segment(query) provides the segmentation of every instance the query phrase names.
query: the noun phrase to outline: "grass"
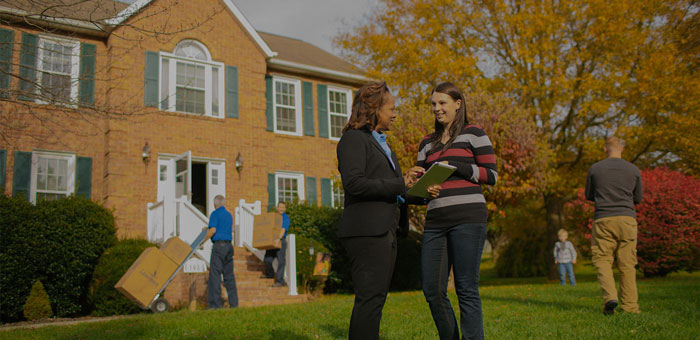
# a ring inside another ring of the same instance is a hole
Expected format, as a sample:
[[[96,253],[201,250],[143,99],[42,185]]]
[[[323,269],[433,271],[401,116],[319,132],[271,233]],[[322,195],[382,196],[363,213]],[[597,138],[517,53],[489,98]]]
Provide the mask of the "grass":
[[[489,260],[483,264],[481,293],[487,339],[696,339],[700,333],[700,273],[676,273],[664,278],[638,280],[640,306],[643,312],[639,315],[621,314],[606,317],[602,313],[602,300],[592,267],[588,265],[577,265],[578,287],[559,286],[558,282],[549,282],[543,278],[513,279],[497,279]],[[144,314],[108,321],[65,326],[56,325],[32,329],[19,329],[0,331],[0,339],[27,339],[87,340],[178,339],[188,340],[211,339],[346,339],[348,322],[353,300],[352,295],[334,295],[304,304],[192,312],[184,311],[162,314]],[[420,291],[391,293],[385,306],[381,329],[381,339],[437,339],[437,334],[428,307]],[[456,309],[456,295],[450,291],[450,297]]]

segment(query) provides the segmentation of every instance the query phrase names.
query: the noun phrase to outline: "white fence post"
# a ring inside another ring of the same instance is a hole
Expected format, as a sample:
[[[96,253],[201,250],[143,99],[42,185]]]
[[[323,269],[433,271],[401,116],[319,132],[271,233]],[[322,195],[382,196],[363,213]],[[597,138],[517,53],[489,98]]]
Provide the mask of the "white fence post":
[[[286,281],[288,285],[289,289],[289,295],[298,295],[297,287],[296,268],[296,253],[295,234],[287,234],[286,266],[285,271]]]

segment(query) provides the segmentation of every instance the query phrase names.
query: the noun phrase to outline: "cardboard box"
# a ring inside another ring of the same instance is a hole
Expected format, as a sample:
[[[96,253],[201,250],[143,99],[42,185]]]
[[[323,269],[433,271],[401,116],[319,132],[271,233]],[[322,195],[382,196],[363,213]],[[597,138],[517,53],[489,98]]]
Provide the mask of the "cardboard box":
[[[192,250],[191,246],[185,242],[180,239],[180,238],[176,236],[169,239],[160,247],[160,251],[178,265],[183,263]]]
[[[279,237],[282,224],[282,215],[275,213],[264,213],[259,216],[255,217],[253,241],[253,247],[257,249],[267,250],[272,249],[280,249]]]
[[[141,308],[146,309],[159,291],[179,266],[158,249],[153,246],[144,250],[137,260],[133,263],[129,269],[116,284],[115,288]]]

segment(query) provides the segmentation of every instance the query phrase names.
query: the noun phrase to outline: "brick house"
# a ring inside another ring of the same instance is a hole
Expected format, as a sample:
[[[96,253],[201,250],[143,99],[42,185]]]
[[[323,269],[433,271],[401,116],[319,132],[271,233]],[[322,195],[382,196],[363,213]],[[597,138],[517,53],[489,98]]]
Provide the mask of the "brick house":
[[[160,201],[165,197],[184,197],[206,217],[213,209],[213,196],[224,194],[230,211],[240,199],[273,207],[278,200],[301,200],[329,206],[339,204],[343,197],[331,180],[337,172],[335,150],[340,131],[349,117],[353,90],[368,80],[352,65],[312,45],[299,40],[256,31],[231,0],[139,0],[130,5],[108,0],[72,1],[49,0],[29,2],[19,0],[0,2],[0,185],[6,194],[21,195],[32,201],[76,194],[85,196],[114,209],[119,237],[147,237],[147,204]]]

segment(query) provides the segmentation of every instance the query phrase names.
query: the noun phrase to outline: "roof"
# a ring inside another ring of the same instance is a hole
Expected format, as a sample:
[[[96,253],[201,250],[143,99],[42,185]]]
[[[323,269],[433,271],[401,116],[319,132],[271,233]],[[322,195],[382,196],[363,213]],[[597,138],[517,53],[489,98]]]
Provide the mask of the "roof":
[[[47,24],[52,27],[107,37],[114,28],[149,4],[153,0],[138,0],[130,5],[112,0],[0,0],[0,17],[11,18],[15,20],[28,21],[39,24]],[[302,40],[256,31],[231,0],[222,0],[265,54],[270,69],[320,77],[358,84],[368,81],[360,69],[340,58],[320,48]]]

